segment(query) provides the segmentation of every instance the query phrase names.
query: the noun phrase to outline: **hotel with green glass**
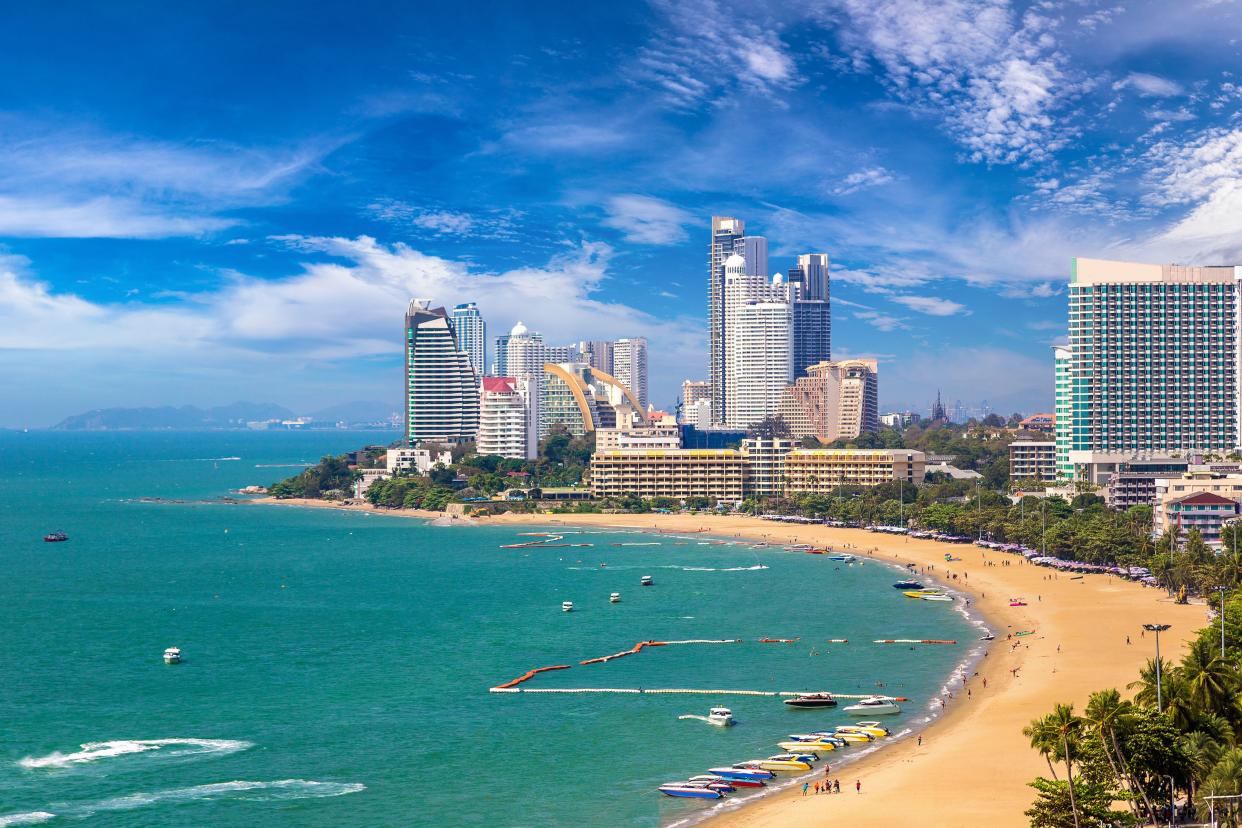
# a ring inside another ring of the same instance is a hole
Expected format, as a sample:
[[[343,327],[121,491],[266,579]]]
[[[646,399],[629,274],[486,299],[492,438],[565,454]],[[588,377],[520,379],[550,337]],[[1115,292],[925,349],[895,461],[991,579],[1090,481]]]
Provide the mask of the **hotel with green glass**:
[[[1074,258],[1069,289],[1069,342],[1055,349],[1056,443],[1058,476],[1070,479],[1097,454],[1231,450],[1239,445],[1239,283],[1242,267],[1162,265]]]

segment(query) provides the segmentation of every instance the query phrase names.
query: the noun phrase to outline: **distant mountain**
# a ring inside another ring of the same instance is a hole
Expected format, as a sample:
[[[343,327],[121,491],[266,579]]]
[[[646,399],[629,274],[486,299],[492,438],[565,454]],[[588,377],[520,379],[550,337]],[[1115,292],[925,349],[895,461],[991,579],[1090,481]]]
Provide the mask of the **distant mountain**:
[[[230,405],[203,409],[192,406],[172,407],[113,408],[93,410],[66,418],[51,428],[55,430],[89,431],[112,430],[228,429],[245,427],[248,421],[292,418],[294,414],[289,409],[270,403],[237,402]]]
[[[400,406],[396,404],[374,401],[352,401],[331,406],[315,412],[310,416],[316,421],[328,422],[365,423],[386,421],[395,412],[400,411]]]

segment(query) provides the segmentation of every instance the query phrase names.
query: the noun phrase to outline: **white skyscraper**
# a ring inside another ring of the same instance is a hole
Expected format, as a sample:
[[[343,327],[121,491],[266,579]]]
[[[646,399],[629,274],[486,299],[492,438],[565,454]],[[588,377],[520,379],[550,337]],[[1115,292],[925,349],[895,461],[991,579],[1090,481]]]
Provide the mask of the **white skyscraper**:
[[[486,325],[476,304],[472,302],[456,305],[452,310],[450,319],[459,347],[468,355],[477,378],[482,378],[486,372]]]
[[[497,366],[502,376],[517,378],[541,376],[547,354],[542,335],[537,332],[530,332],[522,322],[518,320],[506,339],[504,347],[504,363]]]
[[[648,343],[644,337],[621,339],[612,344],[613,363],[612,372],[615,377],[638,398],[645,410],[648,405]]]
[[[764,275],[750,275],[743,256],[734,254],[724,262],[725,396],[724,423],[732,427],[746,428],[776,413],[782,392],[792,379],[791,307],[787,299],[787,290],[783,278],[771,283]]]
[[[477,433],[479,412],[478,382],[467,356],[460,348],[444,308],[431,308],[428,300],[414,299],[405,314],[405,360],[406,442],[411,447],[425,440],[440,442],[463,442],[474,439]]]
[[[539,408],[539,394],[533,391],[536,387],[534,379],[506,377],[485,377],[482,382],[477,443],[477,452],[481,455],[494,455],[514,459],[534,459],[537,455]]]

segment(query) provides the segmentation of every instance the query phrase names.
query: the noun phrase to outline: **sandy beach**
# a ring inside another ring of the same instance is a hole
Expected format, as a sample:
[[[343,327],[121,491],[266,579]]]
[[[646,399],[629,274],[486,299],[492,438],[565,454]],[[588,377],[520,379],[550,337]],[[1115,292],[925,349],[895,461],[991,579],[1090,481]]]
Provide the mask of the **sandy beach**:
[[[1113,686],[1123,691],[1154,651],[1154,638],[1142,635],[1142,623],[1172,624],[1161,640],[1162,655],[1174,661],[1207,618],[1203,604],[1176,605],[1162,592],[1109,576],[1074,577],[1024,563],[1019,556],[988,551],[969,544],[946,544],[848,529],[774,523],[746,517],[685,515],[505,515],[482,520],[489,524],[607,526],[670,532],[706,531],[721,537],[735,536],[777,543],[813,543],[900,564],[914,564],[935,578],[971,596],[971,605],[992,625],[997,637],[965,686],[955,685],[943,715],[924,731],[921,747],[912,740],[899,741],[842,769],[840,795],[802,796],[800,789],[776,794],[709,821],[716,828],[786,826],[793,823],[887,826],[906,821],[916,806],[920,826],[1026,826],[1023,812],[1034,798],[1027,782],[1048,769],[1020,732],[1032,718],[1049,712],[1056,702],[1072,702],[1080,712],[1091,692]],[[385,513],[432,519],[441,515],[413,510],[381,510]],[[1035,630],[1034,634],[1007,642],[1009,632]],[[318,501],[280,501],[290,505],[326,506]],[[963,560],[949,564],[944,561],[946,551]],[[1010,598],[1021,598],[1027,606],[1010,607]],[[333,507],[369,511],[369,505]]]

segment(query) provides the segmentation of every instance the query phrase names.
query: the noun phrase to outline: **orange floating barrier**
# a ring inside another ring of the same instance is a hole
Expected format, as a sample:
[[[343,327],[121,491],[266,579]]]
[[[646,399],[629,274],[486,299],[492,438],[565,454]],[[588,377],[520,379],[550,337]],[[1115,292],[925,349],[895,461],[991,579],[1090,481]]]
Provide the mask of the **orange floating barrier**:
[[[548,666],[534,669],[529,671],[522,676],[500,685],[496,686],[502,689],[513,687],[530,679],[542,672],[569,669],[571,665],[558,665],[554,666]]]
[[[788,639],[763,638],[758,640],[758,643],[781,643],[788,644],[795,643],[800,640],[800,638]]]

